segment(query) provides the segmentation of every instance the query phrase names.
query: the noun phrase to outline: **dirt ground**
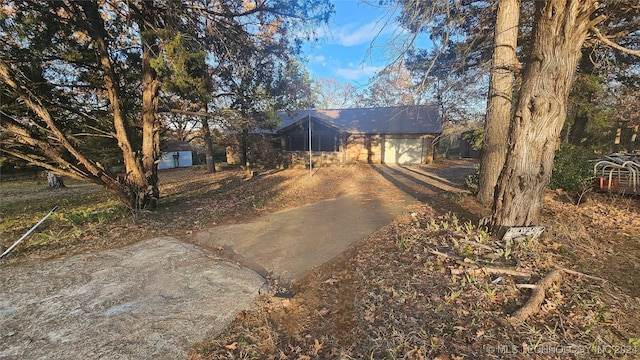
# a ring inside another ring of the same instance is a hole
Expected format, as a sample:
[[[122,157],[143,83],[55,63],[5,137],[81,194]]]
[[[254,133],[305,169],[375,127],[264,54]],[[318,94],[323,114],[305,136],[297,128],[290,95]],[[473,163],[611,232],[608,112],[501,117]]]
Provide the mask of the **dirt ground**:
[[[405,214],[352,249],[322,266],[294,285],[291,298],[263,297],[251,310],[244,312],[219,336],[194,347],[189,359],[259,358],[264,359],[380,359],[640,359],[640,212],[640,199],[594,193],[586,203],[578,206],[569,203],[562,193],[549,192],[541,224],[547,228],[541,238],[508,244],[492,237],[475,224],[489,212],[468,195],[434,190],[436,186],[412,180],[411,174],[424,169],[409,169],[381,169],[382,173],[402,171],[394,179],[396,187],[421,198],[424,205]],[[542,302],[524,319],[516,318],[516,311],[525,308],[544,278],[557,271],[557,280],[544,289]],[[450,169],[429,169],[428,178],[444,177]]]
[[[420,204],[417,200],[397,189],[385,187],[385,181],[375,173],[375,168],[367,167],[358,170],[369,175],[357,177],[353,170],[327,169],[321,172],[351,176],[350,181],[339,182],[341,189],[336,198],[269,214],[248,223],[234,224],[185,233],[215,251],[217,245],[228,244],[232,251],[211,253],[168,237],[154,238],[126,246],[44,261],[37,258],[51,249],[50,256],[58,250],[45,242],[36,256],[29,256],[32,244],[28,242],[13,262],[3,262],[0,268],[0,329],[0,357],[9,359],[28,358],[139,358],[172,359],[184,356],[190,344],[203,339],[206,334],[217,334],[240,311],[249,306],[265,283],[264,278],[219,256],[242,255],[241,265],[249,261],[270,274],[272,286],[275,278],[295,279],[342,252],[391,220],[409,206]],[[97,189],[81,184],[75,184],[66,189],[22,192],[18,187],[6,188],[4,200],[7,204],[25,203],[30,204],[43,196],[64,194],[90,198]],[[241,185],[264,186],[259,182],[271,174],[266,174],[261,178],[249,180]],[[253,194],[259,199],[263,194],[248,186],[243,195]],[[316,184],[322,174],[316,173],[316,178],[295,179]],[[304,237],[305,223],[323,231],[311,231]],[[319,187],[313,187],[314,196],[325,195]],[[61,219],[72,218],[77,211],[65,213]],[[181,221],[187,211],[183,211],[175,221]],[[94,206],[78,201],[78,206]],[[137,219],[144,225],[149,218]],[[207,201],[203,197],[189,200]],[[78,222],[76,226],[92,226]],[[73,245],[66,250],[77,250]],[[278,203],[265,201],[265,205]]]
[[[199,232],[219,224],[235,224],[291,207],[356,193],[359,181],[376,177],[370,188],[392,198],[402,193],[423,203],[407,210],[397,220],[283,290],[285,298],[265,295],[250,309],[237,313],[234,320],[222,333],[196,345],[188,356],[192,359],[258,358],[263,359],[357,358],[462,359],[639,358],[640,338],[640,203],[639,199],[597,194],[580,206],[571,205],[562,193],[548,192],[541,224],[547,228],[540,239],[509,244],[492,237],[476,225],[478,220],[490,213],[465,193],[450,190],[462,188],[461,170],[470,171],[473,163],[449,161],[428,167],[408,168],[362,166],[331,171],[319,170],[310,180],[307,170],[265,171],[257,178],[248,181],[240,170],[210,175],[198,170],[164,172],[162,209],[141,216],[135,222],[99,191],[60,190],[60,195],[38,202],[23,200],[18,189],[12,202],[1,204],[0,244],[3,248],[64,197],[67,207],[42,229],[43,237],[33,237],[3,264],[36,264],[42,260],[122,246],[153,236],[172,235],[192,241]],[[541,307],[524,321],[513,321],[512,315],[532,298],[536,284],[559,268],[561,277],[546,289]],[[516,269],[520,275],[494,273],[485,269],[494,268]],[[6,188],[0,187],[0,197],[4,202]]]
[[[241,223],[269,213],[354,193],[359,190],[356,185],[367,179],[374,171],[368,167],[354,167],[315,170],[311,179],[307,170],[260,170],[258,178],[246,179],[246,171],[231,169],[211,174],[199,167],[166,170],[159,173],[161,197],[157,211],[140,213],[136,218],[112,196],[99,186],[73,181],[66,181],[67,187],[60,189],[48,189],[45,180],[15,183],[0,183],[0,248],[4,249],[8,247],[55,206],[60,206],[60,210],[52,216],[27,240],[1,261],[8,264],[46,260],[129,245],[141,240],[158,236],[171,236],[188,240],[201,230],[220,225]],[[371,186],[381,186],[374,182]]]
[[[393,219],[407,204],[388,201],[374,193],[362,193],[363,189],[371,190],[371,178],[355,176],[353,169],[327,169],[314,174],[315,178],[298,178],[299,171],[283,172],[292,179],[316,185],[312,194],[302,193],[280,202],[265,197],[274,181],[272,172],[234,185],[243,188],[242,196],[251,199],[252,209],[264,213],[279,206],[287,206],[337,193],[338,198],[260,216],[258,221],[218,226],[198,231],[196,226],[206,226],[207,215],[220,216],[242,209],[241,205],[202,215],[206,206],[217,210],[226,199],[211,200],[207,195],[194,196],[192,192],[201,191],[203,179],[190,184],[187,205],[196,207],[198,218],[188,209],[172,213],[147,213],[137,222],[141,226],[154,226],[163,216],[180,225],[190,214],[193,222],[191,230],[176,229],[186,237],[192,236],[215,252],[210,252],[171,237],[156,237],[130,245],[44,261],[40,259],[57,253],[58,248],[46,243],[32,256],[33,243],[27,242],[12,262],[1,262],[0,270],[0,358],[15,359],[113,358],[170,359],[185,357],[190,345],[222,330],[237,313],[249,307],[260,292],[269,289],[265,278],[245,267],[248,258],[272,278],[297,277],[348,248]],[[56,190],[41,189],[31,192],[20,191],[19,187],[6,187],[3,200],[6,204],[31,203],[46,196],[65,194],[90,198],[97,188],[74,183],[69,188]],[[300,223],[311,217],[320,226],[330,224],[333,236],[321,237],[327,233],[313,232],[301,238]],[[244,255],[243,261],[229,260],[230,252],[216,252],[216,240],[231,241],[231,252]],[[341,185],[330,192],[318,180]],[[87,233],[94,224],[75,224],[81,228],[80,235]],[[285,192],[306,190],[304,186],[289,186]],[[61,219],[73,218],[77,212],[68,211]],[[233,180],[236,173],[225,174],[224,180]],[[76,242],[64,250],[77,251]],[[340,175],[351,180],[336,182]],[[256,213],[246,210],[247,219]],[[165,201],[166,210],[171,209],[170,201]],[[119,230],[114,223],[109,233]],[[78,206],[94,206],[79,201]],[[255,226],[267,230],[260,234]],[[96,246],[106,245],[106,238]],[[57,246],[66,244],[58,239]]]

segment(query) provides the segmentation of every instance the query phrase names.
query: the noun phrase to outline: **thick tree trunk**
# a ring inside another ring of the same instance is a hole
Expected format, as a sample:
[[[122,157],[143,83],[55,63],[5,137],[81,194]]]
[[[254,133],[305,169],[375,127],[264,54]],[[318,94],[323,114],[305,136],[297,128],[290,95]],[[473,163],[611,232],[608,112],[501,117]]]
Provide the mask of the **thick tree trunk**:
[[[479,201],[485,204],[490,204],[494,197],[494,190],[499,176],[505,161],[507,149],[507,142],[512,105],[513,88],[515,73],[519,65],[516,53],[520,7],[520,0],[499,0],[497,8],[494,41],[494,49],[492,57],[492,66],[488,98],[486,119],[481,157],[480,173],[477,197]]]
[[[143,39],[142,70],[142,85],[143,91],[142,100],[142,166],[146,179],[146,188],[138,204],[141,208],[145,207],[155,209],[159,195],[157,169],[157,161],[160,155],[160,150],[159,146],[161,125],[158,116],[158,94],[160,87],[160,83],[157,78],[157,75],[150,62],[154,52],[154,44],[146,43]]]
[[[581,48],[587,36],[588,30],[596,21],[590,20],[597,7],[595,0],[548,0],[536,2],[532,52],[525,68],[522,85],[509,135],[507,158],[496,189],[491,225],[494,232],[506,226],[527,226],[535,223],[538,219],[553,166],[554,155],[559,142],[560,131],[566,119],[568,96],[573,82],[577,64],[581,55]]]
[[[203,117],[201,121],[202,124],[203,138],[205,145],[206,161],[207,171],[212,173],[216,171],[215,169],[214,154],[214,147],[210,129],[207,117]]]

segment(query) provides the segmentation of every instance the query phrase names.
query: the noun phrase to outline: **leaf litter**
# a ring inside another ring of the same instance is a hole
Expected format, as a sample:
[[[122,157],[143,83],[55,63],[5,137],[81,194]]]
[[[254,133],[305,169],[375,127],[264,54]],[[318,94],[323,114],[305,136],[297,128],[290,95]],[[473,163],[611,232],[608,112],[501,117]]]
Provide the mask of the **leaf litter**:
[[[547,229],[540,239],[505,244],[474,224],[488,213],[469,196],[423,190],[431,196],[422,208],[408,209],[405,214],[358,245],[293,284],[293,298],[284,299],[265,294],[221,334],[193,347],[190,359],[254,358],[261,359],[405,358],[409,359],[584,358],[639,359],[640,343],[640,199],[598,194],[580,206],[564,203],[559,195],[549,191],[541,223]],[[70,182],[67,189],[50,190],[39,184],[2,185],[0,244],[5,248],[53,205],[63,204],[62,212],[42,226],[41,235],[28,239],[4,262],[29,262],[122,246],[152,236],[171,235],[184,238],[201,228],[244,221],[266,213],[359,191],[365,185],[392,195],[393,189],[376,179],[376,174],[367,166],[317,171],[310,180],[306,170],[264,171],[256,178],[248,180],[240,169],[209,174],[199,168],[162,171],[160,210],[142,214],[134,222],[129,214],[98,186]],[[538,310],[523,322],[512,322],[509,317],[527,303],[540,280],[556,268],[565,269],[560,280],[550,285]],[[511,269],[531,276],[495,273],[491,269]]]
[[[266,294],[241,318],[233,322],[222,334],[194,346],[188,359],[579,359],[633,359],[640,358],[640,225],[640,199],[594,194],[587,203],[577,206],[565,203],[552,192],[548,193],[541,223],[547,229],[542,237],[505,243],[474,224],[487,212],[470,196],[435,195],[421,207],[412,209],[353,248],[293,284],[295,295],[285,307],[282,300]],[[527,305],[546,276],[552,274],[558,275],[542,288],[542,301],[530,310]],[[530,311],[522,321],[515,319],[516,312],[526,308]],[[238,342],[238,349],[228,350],[223,344]]]

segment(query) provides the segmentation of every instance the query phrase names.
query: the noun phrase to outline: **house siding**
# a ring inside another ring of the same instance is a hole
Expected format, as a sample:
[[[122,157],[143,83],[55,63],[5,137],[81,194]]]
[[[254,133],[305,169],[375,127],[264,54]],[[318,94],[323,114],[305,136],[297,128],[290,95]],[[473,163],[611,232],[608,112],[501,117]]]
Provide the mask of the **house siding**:
[[[354,162],[372,163],[379,164],[382,162],[382,135],[374,134],[353,134],[347,138],[347,149],[346,154],[347,161]]]
[[[173,151],[169,152],[162,152],[159,160],[158,167],[159,170],[166,169],[182,167],[189,167],[193,165],[192,155],[192,151]]]

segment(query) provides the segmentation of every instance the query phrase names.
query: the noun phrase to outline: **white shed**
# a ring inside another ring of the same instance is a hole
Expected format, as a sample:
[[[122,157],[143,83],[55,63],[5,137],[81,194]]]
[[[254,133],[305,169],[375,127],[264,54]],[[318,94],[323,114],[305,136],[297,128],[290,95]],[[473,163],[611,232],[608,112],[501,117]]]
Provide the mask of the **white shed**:
[[[164,169],[184,167],[189,167],[193,165],[192,152],[191,145],[187,142],[175,140],[171,140],[164,143],[161,147],[161,155],[159,160],[158,169]]]

